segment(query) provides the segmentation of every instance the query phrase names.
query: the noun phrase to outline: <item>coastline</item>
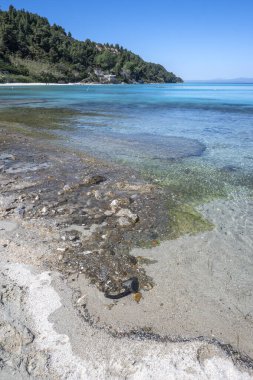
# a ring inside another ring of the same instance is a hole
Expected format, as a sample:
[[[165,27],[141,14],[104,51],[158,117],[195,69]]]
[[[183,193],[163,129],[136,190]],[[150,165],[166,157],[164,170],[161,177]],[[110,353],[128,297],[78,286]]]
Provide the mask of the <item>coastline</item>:
[[[66,86],[81,85],[81,83],[68,83],[64,84],[54,83],[44,83],[39,82],[35,83],[0,83],[0,87],[9,87],[26,86]]]
[[[35,83],[0,83],[0,87],[9,87],[30,86],[76,86],[74,85],[81,86],[107,86],[128,85],[138,85],[142,84],[147,85],[165,85],[170,84],[174,85],[179,84],[183,84],[181,83],[173,83],[167,82],[169,83],[164,82],[140,83],[101,83],[91,82],[83,83],[79,82],[67,83],[44,83],[39,82]]]
[[[3,371],[10,377],[27,376],[45,376],[49,379],[56,374],[63,379],[125,377],[136,379],[144,378],[163,378],[172,374],[183,379],[194,379],[209,376],[219,379],[249,379],[253,377],[250,330],[251,316],[245,308],[248,300],[247,295],[241,300],[246,303],[229,311],[230,323],[225,315],[234,300],[238,301],[240,289],[231,287],[228,275],[226,287],[231,289],[228,299],[226,293],[221,294],[224,268],[232,259],[224,254],[231,249],[239,261],[242,247],[229,239],[230,228],[227,224],[233,214],[237,219],[244,218],[247,225],[251,230],[252,202],[245,204],[222,201],[203,206],[200,211],[216,225],[216,230],[192,236],[185,236],[173,241],[162,242],[160,246],[149,249],[134,248],[131,252],[131,257],[136,257],[136,261],[126,268],[131,271],[131,265],[137,268],[144,285],[149,278],[153,278],[154,286],[141,288],[142,298],[137,304],[131,296],[118,301],[108,301],[94,284],[90,284],[80,267],[63,270],[62,264],[66,253],[77,259],[74,253],[78,248],[78,232],[76,219],[68,233],[61,224],[66,222],[66,211],[57,215],[51,212],[65,206],[57,205],[53,173],[57,173],[62,191],[70,198],[75,194],[75,174],[71,183],[61,174],[75,167],[109,178],[115,188],[116,183],[120,192],[131,189],[135,199],[139,197],[142,210],[151,207],[150,214],[146,216],[148,222],[158,204],[163,208],[162,194],[149,184],[138,182],[137,173],[125,172],[120,176],[133,179],[126,185],[119,176],[116,166],[110,167],[85,157],[78,162],[74,155],[66,152],[62,161],[62,152],[40,144],[35,140],[17,135],[4,135],[1,159],[3,163],[0,183],[1,187],[1,226],[0,237],[1,261],[3,268],[1,279],[3,299],[1,314],[4,321],[3,334],[5,341],[4,357],[8,359]],[[105,221],[98,206],[89,214],[94,207],[93,202],[100,201],[107,189],[102,182],[89,184],[86,212],[92,218],[88,230],[98,239],[104,239],[103,225]],[[250,229],[242,241],[242,231],[238,230],[239,243],[249,244]],[[51,203],[45,202],[42,194],[51,190]],[[209,296],[196,292],[204,282]],[[239,340],[234,334],[234,320],[239,324]],[[232,277],[238,275],[235,267],[226,268]],[[23,308],[19,322],[16,317],[20,302]],[[132,207],[123,196],[121,208]],[[30,159],[20,153],[29,146]],[[247,293],[247,277],[241,285],[242,291]],[[81,193],[73,198],[80,208]],[[46,188],[42,188],[42,177],[47,178]],[[93,227],[94,223],[101,226],[101,233]],[[103,352],[110,340],[108,355]],[[12,331],[12,342],[9,342],[8,331]],[[145,215],[138,212],[141,223]],[[100,369],[95,365],[98,359],[101,363]],[[18,367],[16,363],[19,358],[22,364]],[[159,200],[153,196],[158,191]],[[206,296],[211,301],[206,306]],[[210,240],[217,251],[210,247]],[[246,208],[247,213],[239,213]],[[139,235],[140,226],[136,224]],[[40,213],[31,213],[37,209]],[[222,299],[217,303],[218,295]],[[87,249],[85,256],[90,256]],[[246,265],[249,258],[246,254]]]

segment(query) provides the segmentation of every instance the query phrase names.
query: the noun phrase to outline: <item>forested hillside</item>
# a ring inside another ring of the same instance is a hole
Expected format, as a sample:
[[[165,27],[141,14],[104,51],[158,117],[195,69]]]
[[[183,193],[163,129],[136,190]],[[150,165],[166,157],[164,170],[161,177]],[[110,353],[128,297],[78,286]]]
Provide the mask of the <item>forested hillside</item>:
[[[173,73],[169,72],[161,65],[146,62],[138,56],[118,45],[100,44],[87,40],[83,42],[75,39],[60,26],[55,24],[51,26],[46,18],[21,10],[17,10],[11,5],[8,11],[0,11],[0,82],[54,82],[58,83],[75,82],[98,82],[102,83],[113,82],[118,83],[123,82],[127,83],[174,82],[182,82],[181,78],[176,77]]]

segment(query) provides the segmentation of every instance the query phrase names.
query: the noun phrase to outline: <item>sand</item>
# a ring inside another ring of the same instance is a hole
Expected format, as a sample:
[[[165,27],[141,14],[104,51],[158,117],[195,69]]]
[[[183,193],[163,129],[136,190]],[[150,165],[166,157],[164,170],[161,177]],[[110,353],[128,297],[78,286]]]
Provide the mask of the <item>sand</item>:
[[[20,172],[21,180],[16,174],[4,173],[0,176],[1,193],[0,198],[0,310],[0,378],[5,380],[20,379],[78,379],[222,379],[253,379],[253,319],[252,279],[253,199],[235,193],[231,200],[219,200],[200,206],[199,211],[216,226],[212,231],[162,242],[160,246],[150,249],[133,249],[132,254],[143,258],[149,265],[145,265],[146,272],[153,278],[155,285],[150,291],[141,290],[142,298],[138,304],[131,296],[115,301],[109,300],[79,272],[75,271],[68,276],[51,265],[61,255],[59,230],[55,228],[54,218],[22,218],[22,208],[17,208],[18,212],[6,213],[20,195],[16,189],[28,192],[33,180],[32,170],[26,173]],[[38,171],[43,169],[37,164]]]
[[[158,261],[147,268],[157,281],[156,288],[144,294],[143,300],[137,305],[129,296],[108,310],[108,302],[100,292],[80,278],[74,282],[72,278],[66,279],[58,271],[47,271],[41,267],[41,259],[53,254],[54,250],[48,243],[50,236],[43,224],[15,220],[2,223],[0,232],[1,290],[0,314],[1,356],[4,363],[1,375],[1,379],[129,379],[253,379],[252,370],[234,356],[228,356],[225,348],[211,341],[212,336],[251,354],[252,323],[247,315],[250,310],[249,293],[250,251],[244,251],[244,257],[237,257],[239,248],[252,245],[246,232],[251,228],[252,202],[248,203],[246,211],[241,202],[221,202],[203,206],[203,212],[219,222],[215,231],[195,236],[188,236],[172,241],[164,242],[158,247],[146,250],[135,250],[134,254],[152,258]],[[241,216],[247,229],[237,229],[237,236],[228,249],[228,242],[221,231],[230,231],[232,210],[238,221]],[[146,328],[147,333],[156,332],[161,336],[177,337],[173,343],[168,339],[143,339],[125,334],[130,329]],[[107,324],[122,334],[122,338],[114,336],[106,330],[98,327]],[[85,303],[92,317],[93,325],[81,317]],[[241,274],[233,261],[235,257],[244,263],[240,268],[245,270]],[[203,334],[207,339],[191,339],[183,342],[182,337],[196,337]],[[76,292],[82,282],[82,295]],[[237,284],[230,280],[231,276]]]
[[[81,83],[68,83],[64,84],[54,83],[47,83],[35,82],[33,83],[0,83],[0,87],[8,87],[25,86],[59,86],[74,85],[78,85]]]
[[[163,242],[160,246],[150,249],[134,249],[133,254],[150,260],[150,264],[145,268],[148,274],[154,279],[156,286],[151,290],[143,293],[143,298],[139,305],[134,305],[131,299],[124,299],[116,304],[109,310],[105,306],[105,300],[97,295],[93,288],[89,288],[88,294],[83,286],[83,293],[87,293],[87,306],[90,313],[99,319],[99,325],[109,324],[117,329],[130,330],[134,328],[145,328],[153,333],[169,337],[175,340],[185,338],[189,339],[202,336],[207,339],[216,339],[225,344],[230,344],[239,351],[253,357],[253,324],[252,266],[253,262],[252,252],[253,242],[253,199],[233,201],[216,201],[201,207],[202,214],[217,226],[213,231]],[[81,286],[85,283],[83,279],[79,279]]]

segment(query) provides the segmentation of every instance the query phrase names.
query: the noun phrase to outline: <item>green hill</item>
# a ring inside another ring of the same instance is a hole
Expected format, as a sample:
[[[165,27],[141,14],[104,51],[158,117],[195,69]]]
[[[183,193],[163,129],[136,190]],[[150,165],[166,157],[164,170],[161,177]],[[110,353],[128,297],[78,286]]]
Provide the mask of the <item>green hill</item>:
[[[54,82],[58,83],[77,82],[96,82],[105,83],[110,82],[140,83],[163,82],[170,83],[182,82],[182,79],[169,72],[162,65],[145,62],[142,58],[118,45],[100,44],[87,40],[83,42],[75,39],[60,26],[55,24],[50,25],[46,18],[21,10],[17,10],[11,5],[8,11],[0,11],[0,82]]]

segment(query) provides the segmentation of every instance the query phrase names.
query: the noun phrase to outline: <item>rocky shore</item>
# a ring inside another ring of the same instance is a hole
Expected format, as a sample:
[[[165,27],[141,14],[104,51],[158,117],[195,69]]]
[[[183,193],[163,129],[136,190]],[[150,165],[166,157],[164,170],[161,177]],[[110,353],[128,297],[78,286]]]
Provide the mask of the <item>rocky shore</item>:
[[[23,221],[44,223],[52,233],[58,235],[55,240],[56,252],[51,262],[47,264],[58,268],[67,273],[83,273],[102,291],[119,291],[122,281],[134,276],[138,276],[141,286],[148,289],[152,288],[152,280],[148,278],[136,259],[128,253],[133,246],[157,245],[161,237],[165,236],[168,226],[168,216],[165,200],[161,196],[162,190],[155,186],[138,180],[135,172],[81,156],[54,146],[39,144],[21,136],[10,135],[2,131],[1,153],[0,157],[2,174],[1,185],[1,216],[8,219],[13,217]]]
[[[129,169],[99,161],[47,143],[4,130],[1,131],[0,152],[0,257],[1,263],[0,288],[0,378],[7,379],[93,379],[99,378],[160,379],[167,377],[185,379],[207,378],[224,379],[249,379],[253,376],[249,345],[230,345],[226,335],[220,341],[218,336],[200,335],[199,331],[184,333],[184,326],[181,320],[182,334],[172,334],[164,321],[164,314],[170,314],[170,304],[166,305],[167,295],[159,293],[163,281],[167,293],[167,282],[160,269],[149,270],[157,261],[153,253],[164,249],[160,242],[168,234],[169,218],[165,190],[140,179],[137,173]],[[104,293],[116,294],[122,291],[122,282],[133,277],[138,277],[141,289],[132,295],[119,301],[106,300]],[[148,248],[147,254],[143,255],[143,248]]]

